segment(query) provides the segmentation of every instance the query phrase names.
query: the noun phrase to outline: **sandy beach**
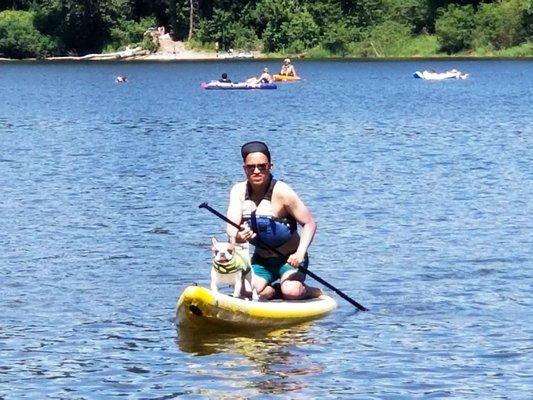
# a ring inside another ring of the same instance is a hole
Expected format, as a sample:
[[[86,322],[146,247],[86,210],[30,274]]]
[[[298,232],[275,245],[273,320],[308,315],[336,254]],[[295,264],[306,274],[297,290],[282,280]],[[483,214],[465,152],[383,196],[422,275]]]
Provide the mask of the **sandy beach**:
[[[265,58],[261,52],[221,52],[197,50],[192,50],[187,48],[184,42],[180,41],[173,41],[169,38],[160,38],[159,43],[159,48],[157,52],[152,53],[139,47],[131,48],[126,48],[125,50],[112,53],[93,54],[77,57],[73,56],[61,57],[49,57],[45,60],[91,60],[100,61],[104,60],[115,61],[136,61],[140,60],[153,61],[196,60],[248,59],[261,58]]]
[[[131,48],[124,49],[126,50],[109,53],[101,53],[89,54],[82,56],[56,56],[43,58],[46,61],[167,61],[208,60],[249,59],[256,59],[265,58],[264,54],[258,51],[248,52],[232,52],[234,53],[196,50],[187,49],[184,42],[167,39],[159,41],[159,48],[157,52],[152,53],[139,47]],[[0,58],[0,61],[15,61],[15,60],[7,58]],[[34,59],[24,59],[27,60],[36,60]]]

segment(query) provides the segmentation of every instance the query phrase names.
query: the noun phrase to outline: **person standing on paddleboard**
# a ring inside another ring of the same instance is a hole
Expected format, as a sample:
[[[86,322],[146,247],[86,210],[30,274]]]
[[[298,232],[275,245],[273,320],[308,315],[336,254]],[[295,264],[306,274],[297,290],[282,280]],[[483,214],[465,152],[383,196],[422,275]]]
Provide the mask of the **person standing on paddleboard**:
[[[284,299],[293,300],[318,297],[323,293],[320,289],[308,286],[304,283],[308,260],[307,252],[316,231],[316,223],[312,214],[292,188],[284,182],[274,179],[271,172],[273,166],[269,150],[265,142],[253,141],[242,145],[241,152],[244,164],[243,168],[247,179],[234,185],[231,189],[227,217],[241,227],[241,231],[230,224],[227,225],[227,232],[231,241],[238,243],[250,242],[256,247],[252,259],[252,265],[256,278],[256,289],[262,299],[268,300],[276,297],[276,290],[273,285],[279,278],[281,295]],[[303,227],[300,235],[297,229],[298,225]]]

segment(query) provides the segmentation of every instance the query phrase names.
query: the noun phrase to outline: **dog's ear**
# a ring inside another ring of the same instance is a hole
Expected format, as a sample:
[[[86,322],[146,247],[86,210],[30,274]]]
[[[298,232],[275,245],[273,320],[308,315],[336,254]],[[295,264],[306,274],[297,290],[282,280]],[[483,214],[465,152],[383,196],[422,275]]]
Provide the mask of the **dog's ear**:
[[[216,238],[214,237],[212,237],[212,245],[213,247],[216,246],[216,245],[218,242]]]

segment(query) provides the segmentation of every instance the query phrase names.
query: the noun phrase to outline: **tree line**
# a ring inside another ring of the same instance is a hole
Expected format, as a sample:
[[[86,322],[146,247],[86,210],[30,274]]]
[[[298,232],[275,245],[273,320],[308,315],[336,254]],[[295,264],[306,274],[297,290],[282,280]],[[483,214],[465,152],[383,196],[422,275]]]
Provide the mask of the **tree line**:
[[[274,54],[307,54],[312,57],[342,56],[369,57],[396,57],[449,55],[458,54],[517,56],[533,56],[532,34],[533,30],[533,0],[459,0],[455,1],[433,0],[226,0],[0,0],[0,55],[12,58],[44,57],[51,55],[79,55],[120,50],[128,46],[140,46],[152,50],[156,49],[151,36],[145,34],[151,27],[164,26],[174,40],[185,40],[191,48],[213,49],[216,42],[220,49],[256,50]]]

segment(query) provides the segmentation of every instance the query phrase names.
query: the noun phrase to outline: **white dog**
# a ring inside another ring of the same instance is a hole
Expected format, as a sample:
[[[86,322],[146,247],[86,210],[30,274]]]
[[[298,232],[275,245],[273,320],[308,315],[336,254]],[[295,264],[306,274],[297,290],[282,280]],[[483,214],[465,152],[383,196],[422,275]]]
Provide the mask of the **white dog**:
[[[243,283],[244,281],[245,291],[252,291],[252,299],[255,301],[260,299],[254,286],[254,274],[252,269],[249,255],[247,249],[240,248],[228,242],[218,242],[213,236],[212,244],[213,259],[211,273],[211,289],[214,293],[218,293],[218,287],[220,283],[224,283],[234,285],[233,297],[240,297]]]

